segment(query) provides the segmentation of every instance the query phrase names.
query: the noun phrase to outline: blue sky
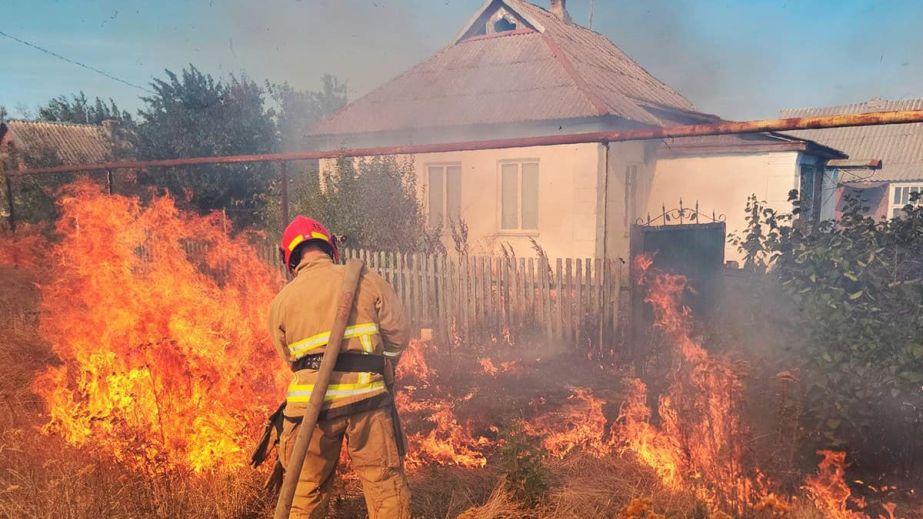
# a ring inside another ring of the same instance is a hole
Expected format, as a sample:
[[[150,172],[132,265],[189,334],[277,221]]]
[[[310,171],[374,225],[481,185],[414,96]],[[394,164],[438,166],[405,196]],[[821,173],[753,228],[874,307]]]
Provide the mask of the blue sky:
[[[190,62],[212,74],[245,73],[256,80],[287,81],[299,88],[316,88],[320,76],[327,72],[347,81],[353,99],[437,51],[449,42],[482,0],[162,0],[157,2],[129,0],[2,0],[0,30],[135,83],[146,84],[166,68],[177,70]],[[686,95],[700,110],[736,119],[774,117],[781,108],[858,102],[872,97],[899,98],[923,96],[923,1],[909,0],[594,0],[593,28],[607,36],[653,74]],[[0,37],[0,102],[15,116],[26,115],[53,96],[84,90],[88,96],[113,97],[121,106],[135,110],[142,92]],[[568,0],[568,7],[576,22],[586,25],[590,0]],[[548,0],[533,0],[544,7]]]

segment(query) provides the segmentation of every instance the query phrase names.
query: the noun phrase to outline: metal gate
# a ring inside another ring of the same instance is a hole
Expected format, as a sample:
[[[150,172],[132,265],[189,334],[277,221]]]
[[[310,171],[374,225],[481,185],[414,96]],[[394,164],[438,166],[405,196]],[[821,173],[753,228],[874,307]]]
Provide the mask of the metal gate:
[[[684,275],[687,279],[689,288],[684,295],[684,302],[699,320],[707,320],[712,312],[720,287],[726,237],[726,227],[723,215],[707,215],[700,212],[697,205],[693,208],[684,208],[681,201],[678,209],[664,210],[661,215],[643,220],[632,226],[631,237],[631,258],[641,254],[651,254],[654,268],[676,274]],[[647,353],[640,346],[644,341],[645,330],[649,329],[653,319],[649,306],[644,303],[644,289],[638,287],[637,279],[631,279],[631,330],[628,348],[633,351],[637,361]]]

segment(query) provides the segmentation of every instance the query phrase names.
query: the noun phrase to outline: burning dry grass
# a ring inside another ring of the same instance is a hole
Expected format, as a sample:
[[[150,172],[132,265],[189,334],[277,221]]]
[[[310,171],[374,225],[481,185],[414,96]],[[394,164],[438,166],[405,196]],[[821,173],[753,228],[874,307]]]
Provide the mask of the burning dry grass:
[[[30,251],[47,250],[30,240],[0,243],[0,261],[20,266],[0,270],[5,285],[0,308],[19,306],[25,316],[39,305],[38,283],[43,294],[41,336],[35,322],[0,328],[0,391],[6,411],[0,415],[0,517],[184,517],[267,518],[272,501],[260,489],[265,474],[240,466],[268,404],[279,397],[277,362],[261,335],[263,309],[272,292],[269,275],[243,243],[219,234],[210,220],[180,215],[167,200],[142,208],[135,200],[101,196],[84,184],[65,197],[57,233],[67,236],[48,259],[29,263],[21,258]],[[478,347],[414,342],[400,365],[401,390],[398,400],[410,446],[407,464],[414,493],[414,515],[423,518],[724,518],[727,512],[750,518],[861,517],[844,477],[845,461],[837,454],[826,455],[818,474],[805,480],[804,496],[778,497],[741,450],[749,441],[739,405],[742,379],[736,365],[714,358],[686,332],[687,312],[675,303],[681,280],[664,277],[653,302],[664,341],[678,350],[681,368],[672,372],[653,405],[642,382],[571,356],[554,356],[537,345]],[[183,240],[208,240],[236,253],[243,261],[215,277],[213,261],[188,256]],[[333,517],[364,517],[359,482],[346,471],[338,482]],[[867,507],[868,515],[888,517],[881,506]],[[132,374],[141,374],[146,384],[131,385]],[[148,265],[136,265],[141,253],[147,255]],[[903,509],[893,517],[913,517]],[[134,225],[121,230],[127,217]]]

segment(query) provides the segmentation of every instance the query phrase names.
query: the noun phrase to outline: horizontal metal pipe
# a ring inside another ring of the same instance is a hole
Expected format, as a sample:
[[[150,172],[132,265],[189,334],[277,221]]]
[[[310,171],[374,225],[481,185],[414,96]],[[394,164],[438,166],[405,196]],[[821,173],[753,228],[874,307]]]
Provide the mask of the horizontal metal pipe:
[[[3,173],[15,176],[58,173],[71,173],[110,170],[221,164],[306,160],[389,155],[412,155],[428,153],[575,144],[599,142],[613,142],[778,131],[803,130],[857,126],[914,123],[923,122],[923,110],[910,110],[856,114],[745,121],[673,126],[616,131],[594,132],[519,138],[512,138],[445,143],[359,148],[345,148],[330,150],[246,155],[217,156],[138,161],[124,161],[27,169]]]

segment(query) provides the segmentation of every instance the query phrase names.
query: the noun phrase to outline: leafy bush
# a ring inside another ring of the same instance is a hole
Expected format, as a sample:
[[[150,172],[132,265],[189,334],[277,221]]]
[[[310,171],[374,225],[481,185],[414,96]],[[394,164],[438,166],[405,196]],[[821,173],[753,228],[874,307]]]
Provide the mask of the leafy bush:
[[[780,214],[751,198],[748,202],[748,228],[744,236],[733,239],[745,256],[745,268],[770,274],[768,279],[782,288],[790,303],[798,309],[795,326],[801,329],[803,342],[791,349],[801,371],[804,407],[803,426],[810,443],[851,449],[870,466],[879,463],[913,472],[923,445],[923,334],[923,206],[907,205],[901,217],[889,220],[874,220],[866,215],[860,199],[847,200],[848,208],[840,221],[815,223],[797,219],[798,207],[790,214]]]
[[[347,235],[347,245],[375,250],[409,252],[446,252],[440,240],[441,229],[428,229],[421,203],[417,197],[416,176],[412,159],[400,160],[391,156],[364,159],[344,158],[337,160],[334,168],[313,175],[309,172],[307,182],[302,186],[293,208],[293,214],[299,212],[321,220],[332,232]]]

